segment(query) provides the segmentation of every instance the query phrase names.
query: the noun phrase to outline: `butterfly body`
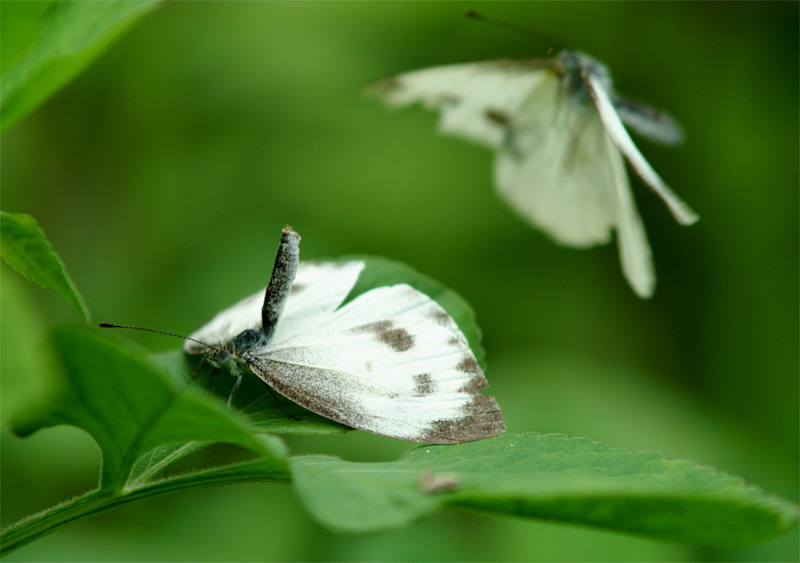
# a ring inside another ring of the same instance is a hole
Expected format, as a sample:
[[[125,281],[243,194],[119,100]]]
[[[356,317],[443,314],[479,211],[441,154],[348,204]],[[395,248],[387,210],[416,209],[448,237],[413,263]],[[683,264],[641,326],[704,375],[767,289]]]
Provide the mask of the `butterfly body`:
[[[495,150],[495,183],[500,194],[524,218],[562,244],[581,248],[607,243],[616,231],[623,270],[635,292],[645,298],[653,294],[655,274],[645,232],[633,199],[625,167],[625,158],[650,188],[662,198],[680,223],[689,225],[698,219],[694,212],[670,190],[642,156],[626,132],[623,121],[640,134],[669,145],[682,140],[681,127],[665,113],[617,96],[607,67],[584,53],[566,49],[548,59],[502,60],[449,65],[405,73],[378,83],[371,89],[395,107],[417,102],[440,112],[439,130],[466,138]]]

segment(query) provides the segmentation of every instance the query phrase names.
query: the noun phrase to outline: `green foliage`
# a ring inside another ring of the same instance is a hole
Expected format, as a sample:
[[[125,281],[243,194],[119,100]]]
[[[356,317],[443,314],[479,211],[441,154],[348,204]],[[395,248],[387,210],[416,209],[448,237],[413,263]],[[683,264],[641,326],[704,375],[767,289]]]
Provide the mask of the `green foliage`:
[[[472,509],[497,513],[589,525],[670,540],[711,545],[731,545],[755,543],[783,533],[797,522],[797,507],[735,477],[686,460],[669,460],[657,451],[636,453],[584,438],[531,434],[507,435],[454,446],[426,446],[411,450],[396,462],[372,463],[351,463],[323,455],[291,458],[292,475],[301,500],[321,524],[345,532],[373,531],[403,525],[443,507]],[[440,476],[442,490],[434,486]]]
[[[15,34],[11,29],[22,24],[30,27],[32,34],[15,36],[16,44],[3,45],[10,50],[4,53],[13,57],[14,62],[2,71],[0,91],[0,131],[5,131],[32,111],[103,52],[124,29],[155,6],[157,0],[137,0],[90,2],[66,0],[52,3],[28,3],[35,5],[25,13],[9,9],[2,19],[2,33]]]
[[[25,214],[14,214],[0,211],[0,256],[12,267],[29,280],[43,287],[55,290],[80,314],[88,321],[89,312],[83,299],[69,276],[63,263],[34,218]]]
[[[16,415],[12,421],[13,430],[22,437],[45,427],[66,424],[84,429],[96,440],[102,451],[102,468],[98,489],[13,526],[3,533],[3,551],[13,549],[79,518],[135,499],[198,486],[257,478],[263,480],[287,480],[285,448],[278,438],[254,434],[243,417],[235,411],[229,412],[217,401],[208,401],[200,394],[179,388],[157,367],[145,358],[145,353],[87,328],[64,328],[54,331],[52,343],[62,367],[62,379],[53,384],[52,391]],[[163,470],[179,459],[205,446],[204,442],[224,442],[244,447],[259,456],[255,461],[160,480]]]
[[[203,397],[202,387],[191,383],[190,366],[178,351],[147,358],[146,352],[86,328],[60,328],[53,333],[52,344],[62,368],[62,377],[51,385],[50,392],[24,408],[12,421],[13,430],[22,437],[45,427],[65,424],[84,429],[98,442],[103,456],[99,488],[18,523],[3,532],[2,545],[6,552],[77,520],[134,500],[192,488],[251,480],[293,482],[301,501],[321,524],[335,531],[362,532],[401,527],[443,508],[459,508],[584,524],[671,540],[718,545],[750,544],[777,536],[797,523],[797,507],[736,478],[687,461],[672,461],[655,452],[633,453],[586,439],[534,434],[510,435],[453,446],[426,446],[410,450],[396,462],[354,463],[327,456],[298,456],[287,460],[288,452],[280,439],[262,433],[334,433],[342,428],[295,407],[280,407],[255,377],[247,378],[259,388],[239,390],[233,410],[224,409],[224,402]],[[173,464],[217,442],[242,446],[256,457],[168,475],[167,471]],[[383,283],[418,282],[416,273],[389,261],[372,260],[360,292]]]

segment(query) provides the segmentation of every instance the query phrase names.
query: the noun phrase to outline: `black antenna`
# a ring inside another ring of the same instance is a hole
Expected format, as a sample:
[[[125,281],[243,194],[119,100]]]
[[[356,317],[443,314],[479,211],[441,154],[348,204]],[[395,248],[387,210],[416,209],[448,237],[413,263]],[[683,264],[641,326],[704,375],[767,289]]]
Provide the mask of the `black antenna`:
[[[463,14],[469,18],[500,26],[522,34],[542,39],[550,43],[551,47],[547,51],[547,55],[551,54],[554,50],[563,48],[566,46],[559,43],[549,36],[519,25],[510,22],[497,19],[486,16],[471,9],[466,9]]]
[[[100,328],[118,328],[131,329],[151,332],[164,335],[172,336],[195,342],[217,351],[222,352],[222,350],[216,347],[195,339],[175,333],[168,332],[152,329],[126,325],[119,325],[108,323],[99,323]]]

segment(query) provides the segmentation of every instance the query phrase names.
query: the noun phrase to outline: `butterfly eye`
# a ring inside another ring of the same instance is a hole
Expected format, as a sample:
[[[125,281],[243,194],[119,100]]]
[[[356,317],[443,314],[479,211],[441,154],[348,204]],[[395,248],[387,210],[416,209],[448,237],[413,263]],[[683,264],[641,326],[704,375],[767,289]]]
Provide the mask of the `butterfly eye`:
[[[221,349],[211,351],[208,356],[206,356],[209,362],[216,367],[227,365],[231,363],[231,354],[225,350]]]

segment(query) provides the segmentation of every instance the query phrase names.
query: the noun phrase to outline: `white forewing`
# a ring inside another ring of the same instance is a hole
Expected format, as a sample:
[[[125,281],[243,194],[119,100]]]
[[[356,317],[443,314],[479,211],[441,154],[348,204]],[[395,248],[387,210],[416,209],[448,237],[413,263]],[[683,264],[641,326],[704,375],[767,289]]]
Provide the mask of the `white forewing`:
[[[442,66],[403,74],[377,84],[375,88],[391,105],[400,106],[420,101],[427,107],[441,110],[439,129],[443,132],[455,134],[495,148],[502,146],[506,139],[506,131],[502,121],[506,119],[513,121],[527,101],[542,85],[554,77],[552,61],[496,61]]]
[[[327,315],[334,312],[345,299],[355,285],[365,265],[363,261],[352,261],[348,262],[303,262],[299,265],[297,275],[292,286],[291,292],[272,338],[272,342],[277,342],[291,335],[302,333],[316,329]]]
[[[232,339],[244,330],[249,329],[261,329],[261,309],[264,298],[264,289],[246,298],[219,313],[202,327],[190,335],[189,338],[213,345],[221,343]],[[184,344],[184,351],[191,354],[197,354],[209,352],[209,348],[191,340],[186,340]]]
[[[685,225],[690,225],[700,219],[689,206],[675,194],[671,190],[649,164],[631,139],[617,113],[607,93],[598,79],[590,73],[584,73],[584,79],[595,103],[599,115],[610,137],[643,180],[658,194],[667,205],[678,222]]]
[[[499,191],[521,215],[564,244],[583,247],[608,242],[616,221],[616,198],[614,185],[602,169],[606,157],[604,144],[605,132],[597,115],[571,103],[565,98],[559,98],[559,83],[554,79],[538,95],[529,99],[520,118],[514,125],[511,141],[496,154],[495,179]]]
[[[255,373],[276,390],[310,410],[357,428],[379,434],[403,439],[439,443],[461,442],[499,434],[505,427],[496,401],[480,392],[487,383],[465,338],[448,314],[430,298],[406,284],[369,290],[335,312],[319,316],[315,327],[294,333],[283,332],[264,347],[245,354],[244,359]]]
[[[656,279],[651,252],[641,218],[636,208],[621,152],[614,144],[608,135],[602,135],[607,155],[606,159],[608,179],[613,184],[616,208],[617,239],[623,271],[634,291],[642,298],[648,298],[652,296],[655,286]]]
[[[282,334],[301,331],[308,325],[313,326],[323,314],[332,312],[341,304],[356,282],[365,263],[358,261],[350,262],[305,262],[300,264],[292,287],[292,291],[277,326],[273,339],[280,338]],[[220,313],[189,337],[213,345],[229,341],[246,329],[261,330],[261,310],[266,290],[262,289]],[[206,347],[188,340],[184,343],[184,350],[189,353],[203,353],[209,351]]]

